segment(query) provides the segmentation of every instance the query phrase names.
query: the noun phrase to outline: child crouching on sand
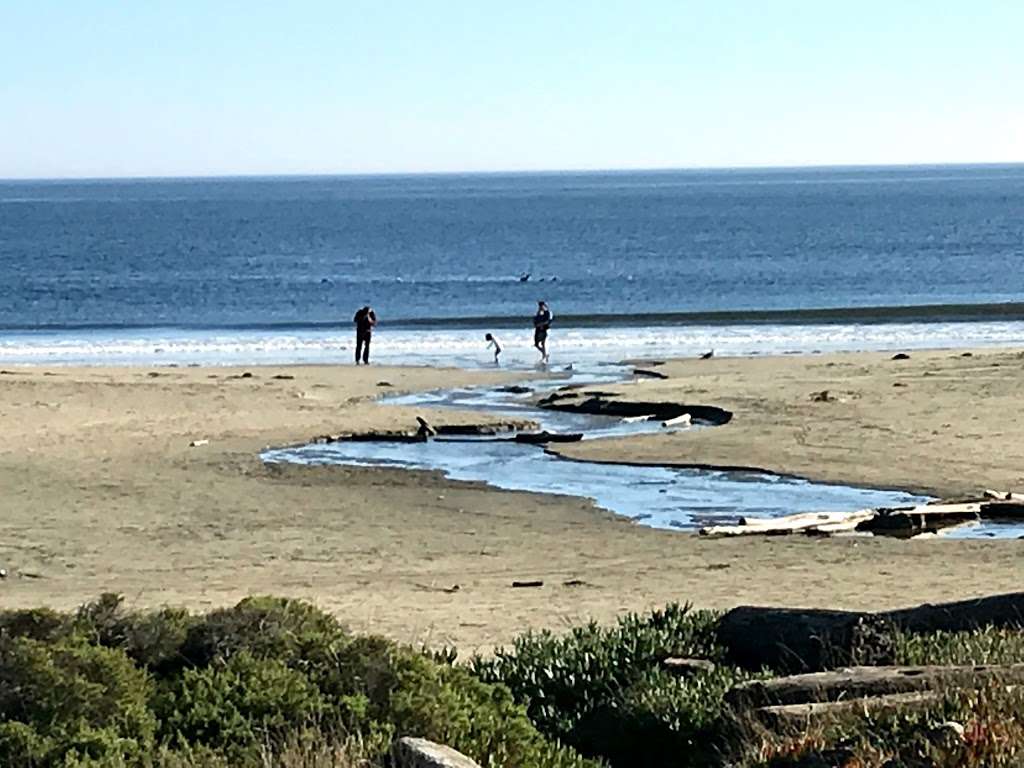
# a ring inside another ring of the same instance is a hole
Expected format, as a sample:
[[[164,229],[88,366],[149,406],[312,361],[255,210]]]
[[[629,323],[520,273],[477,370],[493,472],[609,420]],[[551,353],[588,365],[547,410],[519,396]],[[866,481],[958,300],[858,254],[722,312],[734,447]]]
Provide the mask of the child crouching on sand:
[[[493,345],[494,353],[494,364],[500,365],[499,358],[502,350],[496,338],[490,333],[485,334],[485,339],[488,343],[486,348],[490,349]]]

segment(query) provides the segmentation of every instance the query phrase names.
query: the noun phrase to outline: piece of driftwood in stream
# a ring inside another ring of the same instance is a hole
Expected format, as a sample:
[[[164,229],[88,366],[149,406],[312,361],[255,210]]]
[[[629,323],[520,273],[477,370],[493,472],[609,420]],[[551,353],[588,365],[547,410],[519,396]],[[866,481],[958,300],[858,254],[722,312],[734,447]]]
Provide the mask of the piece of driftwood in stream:
[[[859,524],[872,518],[877,514],[876,510],[870,509],[853,512],[820,512],[800,513],[774,518],[741,517],[738,525],[709,526],[700,529],[699,534],[707,536],[733,536],[757,534],[762,535],[782,535],[794,533],[833,533],[854,531]]]
[[[1010,498],[1004,500],[982,502],[980,516],[984,519],[994,519],[1017,520],[1024,519],[1024,495],[1016,493],[1009,494]]]
[[[913,536],[923,532],[932,531],[980,519],[983,504],[979,502],[943,503],[919,505],[913,507],[885,509],[879,509],[875,515],[858,526],[858,530],[881,534]]]
[[[774,730],[784,730],[806,727],[812,720],[826,720],[849,714],[869,715],[897,712],[903,713],[926,710],[942,699],[942,694],[935,691],[916,691],[911,692],[833,701],[760,707],[752,711],[755,719],[768,728]]]
[[[774,518],[741,518],[738,525],[701,527],[699,534],[707,536],[776,535],[791,533],[824,534],[846,533],[855,531],[894,536],[909,537],[983,519],[1008,520],[1024,520],[1024,496],[1006,493],[1005,498],[933,503],[905,507],[872,509],[849,512],[800,513]]]
[[[740,606],[729,611],[720,619],[717,629],[717,640],[726,650],[726,661],[754,671],[767,667],[779,672],[799,673],[855,664],[887,664],[895,661],[895,642],[890,625],[873,614],[823,609],[799,609]]]
[[[685,413],[677,417],[663,421],[661,426],[666,428],[688,426],[692,423],[692,417],[690,413]]]
[[[496,435],[501,432],[508,432],[513,431],[516,427],[510,423],[509,424],[491,425],[470,424],[452,425],[442,425],[435,427],[437,436],[489,436]]]
[[[402,433],[382,432],[380,433],[362,433],[346,435],[339,435],[334,442],[399,442],[404,443],[421,442],[423,439],[416,434]]]
[[[623,423],[638,423],[657,420],[655,414],[644,414],[637,416],[628,416],[621,419]]]
[[[831,702],[843,700],[924,691],[942,691],[950,689],[978,689],[994,684],[1014,686],[1024,683],[1024,664],[1004,665],[934,666],[858,666],[820,672],[744,682],[736,685],[726,693],[726,700],[735,710],[746,710],[770,706],[798,705],[814,702]]]
[[[890,663],[893,658],[893,633],[896,629],[913,634],[967,631],[982,628],[1024,628],[1024,591],[948,603],[930,604],[878,613],[832,610],[742,606],[725,613],[718,625],[718,640],[725,647],[727,660],[755,671],[766,666],[780,671],[795,672],[813,671],[855,663]]]
[[[552,433],[544,431],[537,433],[518,433],[513,437],[516,442],[533,444],[562,443],[577,442],[583,439],[583,433]]]
[[[911,536],[926,532],[939,530],[982,519],[1001,520],[1024,520],[1024,499],[1019,500],[980,500],[952,503],[941,502],[915,506],[911,508],[882,509],[875,518],[860,525],[858,530],[881,534]]]

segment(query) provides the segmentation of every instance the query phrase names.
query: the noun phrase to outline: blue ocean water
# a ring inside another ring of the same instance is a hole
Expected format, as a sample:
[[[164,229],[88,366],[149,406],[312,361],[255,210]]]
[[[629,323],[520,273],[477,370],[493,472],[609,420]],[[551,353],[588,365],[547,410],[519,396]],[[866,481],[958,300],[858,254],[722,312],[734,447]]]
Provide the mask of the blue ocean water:
[[[1021,301],[1024,293],[1024,166],[834,169],[91,181],[0,182],[0,332],[46,328],[315,328],[339,323],[347,330],[355,307],[371,301],[386,329],[429,318],[432,326],[457,325],[458,318],[486,318],[469,324],[503,327],[530,317],[538,297],[548,300],[563,326],[649,321],[653,312],[662,323],[874,321],[900,317],[874,309],[852,315],[847,309],[942,304],[908,319],[1024,319],[1023,307],[961,306]],[[837,315],[750,315],[751,310],[796,310],[840,307]]]

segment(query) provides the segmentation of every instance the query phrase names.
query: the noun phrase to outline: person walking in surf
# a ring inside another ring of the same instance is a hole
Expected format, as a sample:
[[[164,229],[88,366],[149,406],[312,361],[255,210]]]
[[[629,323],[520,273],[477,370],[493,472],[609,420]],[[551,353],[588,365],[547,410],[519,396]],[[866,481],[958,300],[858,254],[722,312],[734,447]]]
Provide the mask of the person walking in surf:
[[[490,332],[485,335],[485,341],[487,341],[487,348],[489,349],[493,347],[494,353],[494,361],[495,365],[500,365],[499,357],[502,351],[502,349],[498,341]]]
[[[377,325],[377,318],[372,308],[368,305],[358,310],[355,314],[353,319],[356,329],[355,363],[369,364],[370,346],[373,328]]]
[[[547,363],[549,359],[549,355],[547,349],[547,338],[551,323],[553,319],[553,315],[546,303],[539,300],[537,313],[533,317],[534,333],[534,345],[540,353],[542,363]]]

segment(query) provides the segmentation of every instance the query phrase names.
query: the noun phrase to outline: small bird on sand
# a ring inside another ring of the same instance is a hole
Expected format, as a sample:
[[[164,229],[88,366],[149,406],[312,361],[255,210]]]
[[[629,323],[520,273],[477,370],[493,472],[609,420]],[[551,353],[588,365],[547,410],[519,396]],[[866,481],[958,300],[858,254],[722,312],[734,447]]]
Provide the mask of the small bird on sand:
[[[714,355],[714,351],[713,349],[701,355],[700,358],[702,360],[706,360],[711,359]]]

